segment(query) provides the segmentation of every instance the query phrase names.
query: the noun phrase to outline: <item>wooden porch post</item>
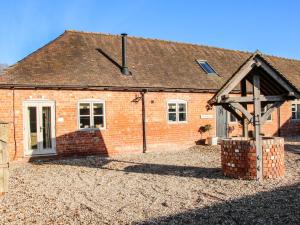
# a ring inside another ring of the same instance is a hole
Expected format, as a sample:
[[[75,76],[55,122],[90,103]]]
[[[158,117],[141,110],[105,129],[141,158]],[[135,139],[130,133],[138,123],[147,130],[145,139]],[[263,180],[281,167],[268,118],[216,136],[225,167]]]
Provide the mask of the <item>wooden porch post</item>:
[[[254,104],[254,130],[255,136],[256,156],[256,162],[257,167],[256,169],[257,175],[257,179],[262,181],[263,177],[263,172],[262,155],[262,151],[261,134],[260,136],[261,130],[261,110],[260,91],[260,79],[259,75],[254,75],[253,78],[253,84]]]
[[[248,124],[246,118],[243,113],[242,119],[243,135],[244,137],[248,138]],[[246,81],[245,77],[243,80],[242,78],[241,85],[241,96],[244,97],[242,96],[247,96]],[[247,103],[242,103],[243,107],[247,110]]]

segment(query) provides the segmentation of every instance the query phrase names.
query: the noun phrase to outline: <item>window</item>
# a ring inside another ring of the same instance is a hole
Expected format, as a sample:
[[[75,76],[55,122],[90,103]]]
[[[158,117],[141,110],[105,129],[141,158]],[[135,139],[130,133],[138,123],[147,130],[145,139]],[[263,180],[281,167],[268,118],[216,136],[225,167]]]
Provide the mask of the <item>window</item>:
[[[268,108],[266,105],[264,108],[263,106],[262,112],[265,113],[267,112]],[[271,113],[267,119],[267,121],[272,121],[272,115]]]
[[[97,129],[105,128],[105,123],[104,106],[104,102],[100,101],[96,101],[94,100],[92,101],[85,101],[79,102],[79,107],[78,111],[79,115],[79,127],[80,129],[93,128],[99,128]]]
[[[197,60],[198,63],[204,71],[208,74],[216,74],[215,70],[213,69],[211,65],[209,65],[209,64],[207,61],[203,60]]]
[[[229,122],[234,123],[238,122],[238,121],[235,115],[229,112],[228,111],[229,115]]]
[[[298,103],[294,102],[293,104],[292,102],[292,119],[295,120],[300,120],[300,103]]]
[[[167,106],[168,104],[168,122],[172,123],[176,123],[185,122],[187,121],[187,105],[186,101],[180,100],[169,100]]]

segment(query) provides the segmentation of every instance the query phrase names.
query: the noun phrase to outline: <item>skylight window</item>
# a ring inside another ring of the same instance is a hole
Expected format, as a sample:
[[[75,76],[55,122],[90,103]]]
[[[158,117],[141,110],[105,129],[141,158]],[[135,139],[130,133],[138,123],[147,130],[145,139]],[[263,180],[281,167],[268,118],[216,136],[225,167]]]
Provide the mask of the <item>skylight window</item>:
[[[198,63],[204,71],[208,74],[216,74],[215,70],[213,69],[211,65],[209,65],[209,63],[205,60],[197,60]]]

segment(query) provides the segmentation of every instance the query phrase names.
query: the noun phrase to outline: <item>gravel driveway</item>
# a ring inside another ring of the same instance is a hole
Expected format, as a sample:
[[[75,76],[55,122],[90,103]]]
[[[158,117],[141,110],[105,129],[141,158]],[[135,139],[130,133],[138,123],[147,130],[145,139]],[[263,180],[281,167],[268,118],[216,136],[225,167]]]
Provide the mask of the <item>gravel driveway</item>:
[[[72,158],[56,160],[40,161],[29,163],[14,163],[11,167],[10,192],[0,199],[0,224],[300,224],[300,154],[293,152],[286,152],[286,176],[281,179],[261,182],[236,180],[223,177],[220,170],[220,152],[218,148],[206,147],[202,146],[179,152],[151,153],[136,155],[118,156],[111,158],[104,158],[97,156],[82,158]]]

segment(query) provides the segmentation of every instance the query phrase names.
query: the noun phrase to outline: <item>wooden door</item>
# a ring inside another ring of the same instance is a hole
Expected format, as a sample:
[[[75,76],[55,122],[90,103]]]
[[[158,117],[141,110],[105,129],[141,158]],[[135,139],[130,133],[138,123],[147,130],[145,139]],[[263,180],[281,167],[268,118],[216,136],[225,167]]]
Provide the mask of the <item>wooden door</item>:
[[[216,106],[216,133],[217,137],[221,138],[225,138],[227,137],[228,121],[227,111],[221,106]]]

